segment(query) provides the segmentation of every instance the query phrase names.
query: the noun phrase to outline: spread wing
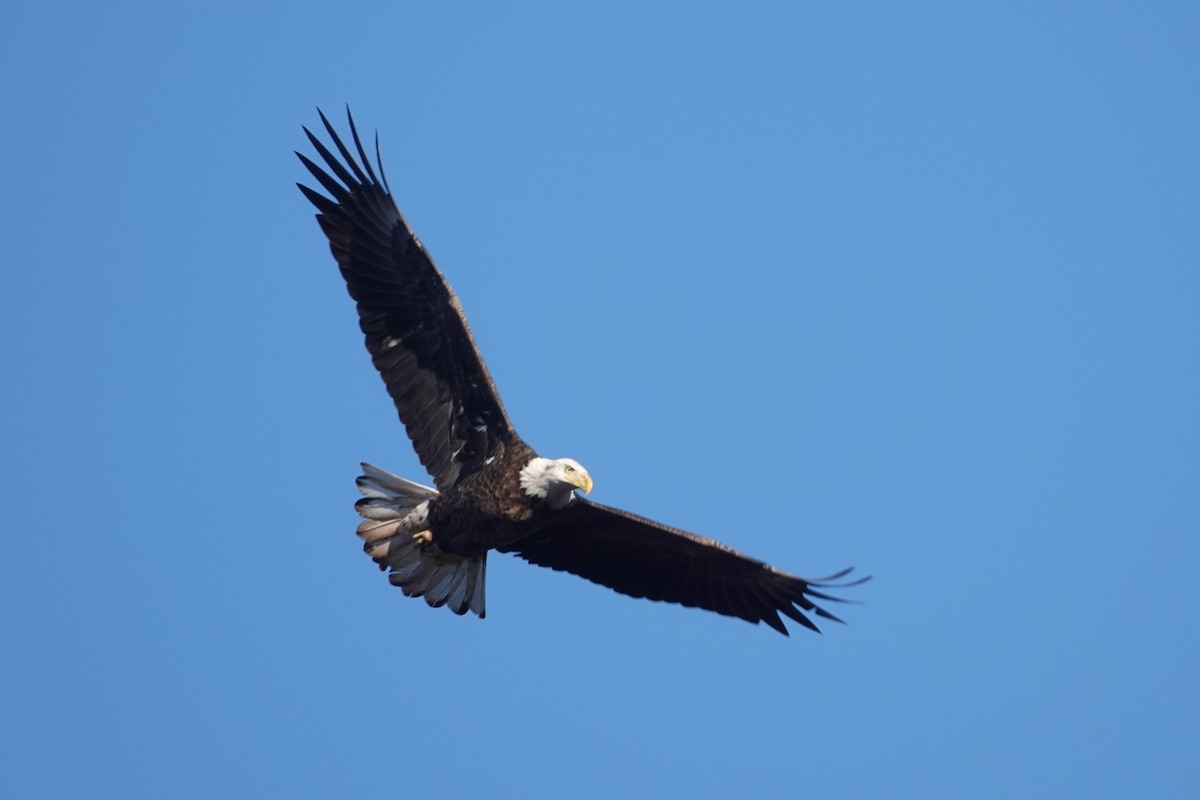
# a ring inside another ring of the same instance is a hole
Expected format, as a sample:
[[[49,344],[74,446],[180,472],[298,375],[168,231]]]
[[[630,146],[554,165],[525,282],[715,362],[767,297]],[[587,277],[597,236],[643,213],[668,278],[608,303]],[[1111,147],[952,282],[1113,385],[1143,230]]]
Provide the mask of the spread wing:
[[[353,121],[347,113],[358,160],[349,151],[322,112],[321,120],[340,156],[334,155],[305,127],[305,133],[328,169],[296,153],[330,197],[298,184],[302,192],[318,209],[317,219],[326,236],[357,309],[371,359],[381,375],[420,460],[442,489],[479,467],[499,442],[516,436],[472,336],[458,299],[399,211],[387,185],[376,140],[377,177],[365,153]]]
[[[842,602],[820,590],[830,588],[843,588],[865,582],[868,577],[835,586],[829,584],[849,574],[850,568],[819,580],[808,580],[788,574],[712,540],[576,497],[549,525],[505,549],[534,564],[574,574],[627,595],[697,607],[757,623],[764,622],[787,636],[780,612],[808,628],[820,632],[804,612],[830,620],[842,621],[816,604],[813,599]]]

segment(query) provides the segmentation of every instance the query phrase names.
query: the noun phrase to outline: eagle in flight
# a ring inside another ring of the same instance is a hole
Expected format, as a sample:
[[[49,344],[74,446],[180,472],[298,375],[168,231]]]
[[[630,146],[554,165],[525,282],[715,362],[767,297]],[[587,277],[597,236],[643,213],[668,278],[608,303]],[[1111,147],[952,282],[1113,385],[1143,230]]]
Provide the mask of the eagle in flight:
[[[809,615],[840,621],[815,601],[838,601],[822,590],[857,585],[868,578],[837,584],[851,569],[815,581],[791,575],[712,540],[582,498],[594,487],[588,471],[575,459],[542,457],[516,433],[469,329],[459,300],[398,209],[385,176],[376,136],[374,170],[348,111],[348,121],[355,152],[349,150],[323,113],[318,112],[336,155],[305,127],[304,131],[324,166],[296,153],[325,193],[297,184],[318,211],[316,216],[355,303],[367,348],[421,461],[437,488],[423,486],[366,463],[356,483],[362,495],[355,508],[364,520],[356,530],[366,552],[405,594],[464,615],[468,610],[484,618],[486,561],[489,550],[512,553],[536,565],[569,572],[627,595],[702,608],[789,633],[779,614],[817,632]]]

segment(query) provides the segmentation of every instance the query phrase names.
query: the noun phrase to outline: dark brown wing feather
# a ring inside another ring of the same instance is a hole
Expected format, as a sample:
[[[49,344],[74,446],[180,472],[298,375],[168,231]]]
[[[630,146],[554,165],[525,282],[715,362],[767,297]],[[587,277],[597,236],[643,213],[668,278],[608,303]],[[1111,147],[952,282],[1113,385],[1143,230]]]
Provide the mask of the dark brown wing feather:
[[[500,441],[510,441],[515,435],[465,319],[459,301],[399,211],[387,185],[376,143],[377,177],[365,153],[351,117],[348,121],[359,161],[349,151],[323,114],[322,122],[341,158],[333,154],[305,127],[305,132],[329,171],[296,153],[330,197],[298,184],[302,192],[320,210],[316,217],[326,236],[357,307],[368,350],[387,387],[420,460],[441,489],[454,484],[460,476],[478,469]]]
[[[808,580],[785,573],[714,541],[622,511],[577,498],[537,533],[504,549],[535,564],[572,573],[624,594],[697,607],[757,623],[764,622],[787,636],[780,612],[815,632],[819,629],[803,612],[838,622],[842,621],[816,604],[814,599],[842,602],[820,590],[857,585],[868,578],[833,586],[828,583],[848,575],[850,568],[823,579]]]

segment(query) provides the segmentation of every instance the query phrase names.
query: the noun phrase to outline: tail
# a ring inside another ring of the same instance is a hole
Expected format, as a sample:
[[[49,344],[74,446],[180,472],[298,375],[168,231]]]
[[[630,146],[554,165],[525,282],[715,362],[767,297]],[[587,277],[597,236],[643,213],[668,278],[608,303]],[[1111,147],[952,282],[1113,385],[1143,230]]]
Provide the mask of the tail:
[[[355,480],[363,497],[354,506],[365,521],[358,526],[357,535],[365,541],[364,549],[384,571],[390,569],[389,582],[401,588],[406,596],[423,597],[431,607],[447,606],[459,616],[471,610],[481,618],[485,617],[485,596],[486,553],[470,558],[443,552],[432,542],[426,525],[428,502],[438,494],[437,490],[412,482],[369,464],[362,463],[364,474]]]

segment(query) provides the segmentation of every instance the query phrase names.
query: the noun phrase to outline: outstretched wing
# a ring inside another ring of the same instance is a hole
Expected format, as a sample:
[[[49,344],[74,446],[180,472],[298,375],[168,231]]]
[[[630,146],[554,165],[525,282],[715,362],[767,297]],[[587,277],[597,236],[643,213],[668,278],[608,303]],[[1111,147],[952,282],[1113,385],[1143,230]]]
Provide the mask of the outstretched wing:
[[[303,129],[329,171],[297,152],[297,156],[331,197],[297,184],[318,210],[317,218],[357,307],[367,348],[386,385],[419,458],[439,487],[444,488],[481,466],[498,441],[509,441],[515,434],[470,331],[457,297],[400,213],[388,187],[376,143],[377,177],[364,150],[348,110],[350,128],[359,161],[351,154],[322,112],[320,118],[341,158],[333,154],[307,128]]]
[[[842,621],[815,603],[814,599],[842,602],[820,590],[831,588],[843,588],[865,582],[868,577],[834,586],[829,583],[848,575],[850,568],[818,581],[796,577],[711,540],[625,512],[576,497],[548,526],[505,549],[534,564],[574,574],[627,595],[697,607],[757,623],[764,622],[785,635],[789,634],[779,612],[815,631],[819,629],[803,612],[838,622]]]

